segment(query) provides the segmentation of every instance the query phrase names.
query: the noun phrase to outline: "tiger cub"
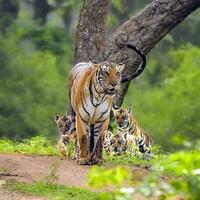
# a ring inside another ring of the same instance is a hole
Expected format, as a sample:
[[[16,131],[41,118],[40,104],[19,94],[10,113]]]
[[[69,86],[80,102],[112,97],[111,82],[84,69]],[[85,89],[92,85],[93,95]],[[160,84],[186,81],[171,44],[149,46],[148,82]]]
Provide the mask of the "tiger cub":
[[[119,133],[116,134],[111,136],[110,141],[110,154],[113,154],[114,156],[119,155],[125,154],[126,152],[125,145],[126,147],[126,141],[123,134]]]
[[[113,135],[113,133],[112,132],[107,130],[104,135],[104,139],[103,146],[105,151],[107,155],[110,155],[111,151],[111,146],[110,142]]]
[[[72,122],[69,116],[61,116],[57,113],[54,114],[54,119],[57,125],[60,136],[59,142],[58,145],[59,151],[62,156],[67,156],[67,150],[66,145],[69,144],[70,140],[75,140],[75,144],[76,142],[76,132],[71,130]],[[74,156],[75,158],[75,155]]]
[[[137,122],[133,116],[131,112],[131,107],[130,105],[128,109],[121,108],[117,109],[113,109],[115,120],[120,131],[124,136],[125,140],[127,140],[127,144],[128,143],[126,148],[129,148],[132,144],[137,146],[139,151],[140,152],[144,154],[151,154],[151,153],[150,149],[153,144],[153,140],[152,139],[144,130],[140,128]]]

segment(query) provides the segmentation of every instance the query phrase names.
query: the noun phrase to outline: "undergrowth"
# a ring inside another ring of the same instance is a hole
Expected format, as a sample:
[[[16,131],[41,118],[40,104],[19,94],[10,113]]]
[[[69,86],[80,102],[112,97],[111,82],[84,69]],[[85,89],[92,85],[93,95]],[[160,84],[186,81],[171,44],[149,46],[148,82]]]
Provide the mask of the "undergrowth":
[[[37,196],[43,196],[53,200],[62,200],[66,199],[75,200],[100,200],[101,198],[101,194],[99,193],[88,191],[90,190],[76,188],[74,187],[70,187],[62,185],[54,184],[48,184],[44,182],[39,182],[31,184],[22,183],[16,182],[10,182],[5,186],[6,188],[7,189],[11,191],[15,191],[24,193]]]
[[[2,139],[0,141],[0,153],[20,153],[30,155],[58,155],[57,146],[52,143],[51,141],[46,138],[42,136],[37,136],[30,139],[25,139],[21,141],[14,141]]]

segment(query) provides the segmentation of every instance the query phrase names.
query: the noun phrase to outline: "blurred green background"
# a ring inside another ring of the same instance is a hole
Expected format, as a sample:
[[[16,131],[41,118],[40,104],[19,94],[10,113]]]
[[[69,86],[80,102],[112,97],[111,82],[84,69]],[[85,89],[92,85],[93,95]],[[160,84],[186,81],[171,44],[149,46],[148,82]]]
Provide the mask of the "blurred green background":
[[[56,126],[53,120],[53,113],[58,112],[64,114],[67,106],[67,79],[69,71],[73,64],[74,44],[74,35],[81,1],[75,0],[0,0],[0,136],[4,138],[10,138],[14,139],[27,138],[37,135],[43,135],[53,138],[57,138],[57,133]],[[143,74],[137,79],[132,82],[124,102],[124,106],[132,105],[134,114],[141,126],[154,138],[155,142],[163,146],[165,150],[169,151],[190,145],[200,137],[200,72],[199,68],[200,64],[200,9],[193,13],[182,23],[178,26],[169,34],[149,53],[148,58],[147,66]],[[113,0],[108,20],[109,35],[122,23],[135,14],[151,1],[148,0]]]

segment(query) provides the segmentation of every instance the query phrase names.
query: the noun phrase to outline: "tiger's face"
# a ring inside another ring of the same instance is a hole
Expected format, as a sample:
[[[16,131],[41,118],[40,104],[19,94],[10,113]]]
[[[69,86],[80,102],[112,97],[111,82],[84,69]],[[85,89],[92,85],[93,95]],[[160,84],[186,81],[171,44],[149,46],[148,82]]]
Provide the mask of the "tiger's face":
[[[72,121],[71,121],[70,117],[66,116],[60,116],[60,115],[56,113],[55,115],[54,113],[54,119],[56,123],[60,134],[65,140],[65,142],[69,143],[68,142],[71,140],[69,139],[74,139],[74,134],[72,134],[70,130],[72,125]]]
[[[97,82],[102,89],[105,94],[112,95],[116,93],[120,90],[120,84],[122,75],[122,71],[123,71],[125,65],[118,65],[114,63],[108,62],[103,62],[101,63],[96,65],[96,78]]]
[[[119,110],[114,110],[114,114],[115,120],[119,129],[124,129],[128,128],[128,127],[130,123],[131,112],[131,108],[129,106],[128,110],[123,108],[117,109]]]
[[[111,148],[111,152],[115,155],[121,155],[123,153],[123,149],[125,144],[125,140],[123,136],[121,135],[123,134],[119,134],[119,133],[117,134],[112,136],[110,143]]]

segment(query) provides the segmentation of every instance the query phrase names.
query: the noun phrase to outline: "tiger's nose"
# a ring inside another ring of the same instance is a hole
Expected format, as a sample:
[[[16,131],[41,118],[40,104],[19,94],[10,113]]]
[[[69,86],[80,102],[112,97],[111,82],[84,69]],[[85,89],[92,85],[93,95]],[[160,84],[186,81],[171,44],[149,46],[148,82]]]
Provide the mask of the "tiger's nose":
[[[114,151],[117,152],[118,150],[118,148],[116,147],[114,147]]]
[[[111,85],[114,89],[117,85],[117,83],[113,82],[115,83],[111,83]]]
[[[120,128],[123,126],[123,123],[120,123],[118,124]]]

